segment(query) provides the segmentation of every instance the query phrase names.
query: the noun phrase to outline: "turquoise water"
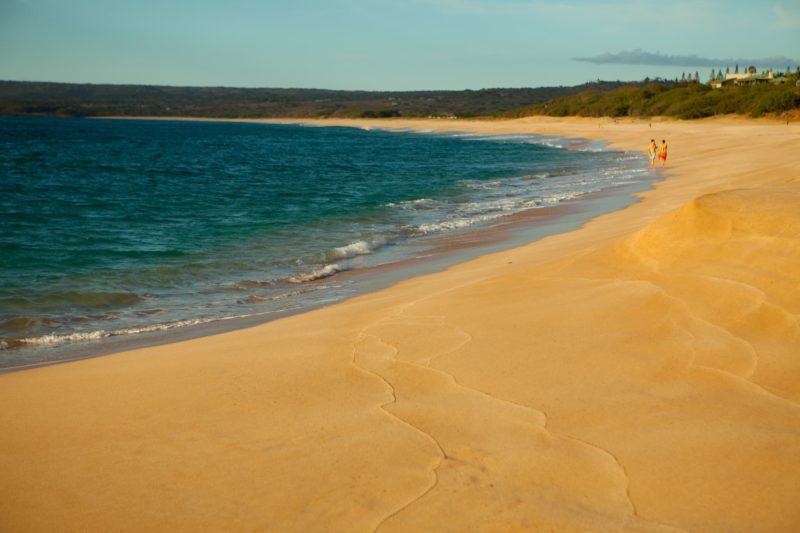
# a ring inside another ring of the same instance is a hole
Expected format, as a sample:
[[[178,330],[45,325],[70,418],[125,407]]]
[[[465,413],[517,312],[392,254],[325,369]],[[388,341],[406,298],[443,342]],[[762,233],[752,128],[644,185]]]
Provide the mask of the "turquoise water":
[[[460,133],[423,133],[242,123],[96,120],[0,117],[0,366],[17,366],[55,357],[48,348],[68,346],[73,354],[103,339],[174,329],[229,319],[283,314],[338,300],[358,292],[358,277],[345,275],[379,265],[391,265],[421,253],[424,247],[406,245],[492,225],[512,214],[575,201],[590,193],[648,178],[639,156],[582,143],[531,135],[484,136]]]

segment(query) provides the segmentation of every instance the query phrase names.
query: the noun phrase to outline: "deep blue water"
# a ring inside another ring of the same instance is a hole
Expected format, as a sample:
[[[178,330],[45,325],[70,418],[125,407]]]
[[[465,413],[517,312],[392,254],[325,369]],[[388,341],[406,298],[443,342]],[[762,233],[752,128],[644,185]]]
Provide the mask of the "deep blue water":
[[[403,260],[421,249],[403,244],[488,225],[507,215],[569,201],[588,193],[643,178],[638,156],[533,135],[485,136],[238,123],[92,120],[0,117],[0,366],[36,359],[30,352],[40,347],[174,328],[208,321],[297,310],[345,297],[357,291],[352,276],[342,282],[340,273]]]

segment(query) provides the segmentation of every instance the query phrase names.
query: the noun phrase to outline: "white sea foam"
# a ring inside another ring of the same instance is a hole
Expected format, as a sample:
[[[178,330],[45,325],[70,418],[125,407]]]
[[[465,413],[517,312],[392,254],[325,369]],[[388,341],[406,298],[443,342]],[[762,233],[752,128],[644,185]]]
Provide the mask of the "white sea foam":
[[[111,333],[104,330],[98,330],[89,332],[78,332],[60,335],[56,334],[48,334],[37,337],[31,337],[19,339],[21,343],[35,345],[46,345],[68,343],[97,340],[111,336]]]
[[[530,206],[530,199],[526,198],[502,198],[495,200],[466,204],[461,211],[472,214],[484,214],[501,212],[506,213],[516,211]]]
[[[506,142],[542,145],[559,149],[563,149],[565,141],[564,139],[553,137],[544,137],[526,134],[507,134],[505,135],[487,135],[473,136],[472,139],[479,141],[502,142]]]
[[[443,231],[448,231],[466,228],[478,224],[490,221],[503,216],[499,214],[489,215],[491,214],[484,214],[482,215],[454,218],[450,218],[439,222],[422,224],[412,228],[412,232],[421,235],[426,235]]]
[[[571,200],[598,189],[591,188],[580,190],[570,190],[562,192],[553,192],[549,194],[537,195],[533,197],[505,197],[479,202],[465,203],[459,211],[465,219],[470,221],[469,225],[482,222],[481,217],[490,217],[490,219],[531,209],[555,204],[564,201]]]
[[[420,199],[409,200],[395,203],[391,202],[386,204],[386,207],[402,209],[406,210],[411,209],[418,209],[432,204],[434,200],[427,198],[418,198]]]
[[[578,191],[573,191],[562,193],[556,193],[548,195],[541,197],[541,201],[550,205],[559,203],[565,201],[571,200],[582,196],[586,194],[591,192],[595,192],[600,189],[588,189],[590,190]]]
[[[485,190],[494,189],[508,184],[503,180],[493,180],[491,181],[469,181],[463,182],[466,187],[473,190]]]
[[[370,254],[373,248],[372,248],[371,244],[362,240],[361,241],[357,241],[341,247],[334,248],[334,256],[342,258],[348,258],[360,255]]]
[[[334,275],[344,270],[343,268],[336,264],[330,264],[310,272],[303,273],[288,278],[288,281],[292,283],[304,283],[326,278]]]
[[[383,236],[378,236],[368,240],[360,240],[344,246],[334,248],[328,255],[331,259],[345,259],[363,255],[371,254],[375,250],[386,244],[388,240]]]
[[[40,346],[72,343],[106,339],[104,338],[155,332],[214,322],[251,317],[255,315],[233,315],[220,317],[189,319],[163,323],[110,330],[98,330],[86,332],[76,332],[65,334],[57,334],[53,333],[35,337],[23,338],[19,340],[20,343]]]
[[[245,318],[250,315],[235,315],[215,318],[201,318],[189,319],[166,323],[143,326],[122,329],[113,331],[111,336],[136,334],[153,332],[198,325],[219,321],[236,319],[241,318]]]

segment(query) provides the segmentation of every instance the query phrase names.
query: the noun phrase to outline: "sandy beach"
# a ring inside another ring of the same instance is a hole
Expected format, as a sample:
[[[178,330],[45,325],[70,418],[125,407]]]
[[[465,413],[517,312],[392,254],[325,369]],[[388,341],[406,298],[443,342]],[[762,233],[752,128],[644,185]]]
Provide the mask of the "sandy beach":
[[[651,137],[670,142],[667,177],[626,209],[595,218],[580,229],[474,260],[325,308],[243,330],[92,359],[0,375],[0,531],[795,531],[800,529],[800,225],[800,123],[726,118],[695,121],[530,118],[511,121],[325,121],[321,124],[508,133],[528,132],[603,140],[620,149],[644,151]]]

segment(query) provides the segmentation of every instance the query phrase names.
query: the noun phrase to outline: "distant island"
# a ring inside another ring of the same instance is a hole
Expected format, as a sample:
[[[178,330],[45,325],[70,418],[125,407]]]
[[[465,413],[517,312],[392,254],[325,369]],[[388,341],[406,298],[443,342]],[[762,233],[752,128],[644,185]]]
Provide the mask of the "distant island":
[[[797,114],[800,106],[800,71],[775,74],[771,72],[755,73],[748,70],[740,75],[713,71],[707,83],[701,83],[697,72],[674,80],[660,79],[629,82],[615,81],[598,81],[570,87],[510,88],[452,91],[354,91],[311,89],[153,86],[147,85],[76,84],[44,82],[0,81],[0,115],[37,115],[71,117],[143,116],[156,117],[258,118],[512,118],[533,115],[611,117],[670,116],[683,119],[699,118],[721,114],[739,114],[751,116]]]

